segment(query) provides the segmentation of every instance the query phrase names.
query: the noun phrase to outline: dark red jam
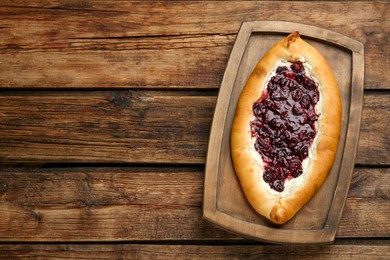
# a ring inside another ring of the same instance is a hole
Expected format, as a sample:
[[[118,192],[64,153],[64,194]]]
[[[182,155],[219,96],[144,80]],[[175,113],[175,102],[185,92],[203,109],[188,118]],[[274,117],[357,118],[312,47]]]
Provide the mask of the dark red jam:
[[[295,61],[289,67],[283,66],[279,66],[276,70],[276,75],[271,77],[263,94],[253,105],[253,113],[255,118],[251,123],[251,129],[252,137],[256,138],[255,145],[255,149],[261,154],[264,164],[263,180],[269,184],[271,188],[279,192],[283,192],[285,181],[302,175],[302,161],[308,157],[309,148],[316,134],[315,123],[318,119],[319,114],[316,113],[315,107],[319,99],[319,93],[317,84],[305,74],[305,69],[301,61]]]

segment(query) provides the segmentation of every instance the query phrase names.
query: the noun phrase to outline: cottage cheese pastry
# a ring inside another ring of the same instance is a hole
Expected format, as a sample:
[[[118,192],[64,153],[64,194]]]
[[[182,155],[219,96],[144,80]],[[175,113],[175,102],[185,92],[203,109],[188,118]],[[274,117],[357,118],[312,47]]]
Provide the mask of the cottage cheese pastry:
[[[235,170],[247,199],[256,211],[276,224],[284,224],[289,220],[312,198],[323,183],[331,169],[337,150],[341,125],[341,100],[338,86],[334,75],[324,57],[312,46],[300,38],[299,32],[293,32],[270,49],[257,64],[245,85],[238,102],[231,134],[231,152]]]

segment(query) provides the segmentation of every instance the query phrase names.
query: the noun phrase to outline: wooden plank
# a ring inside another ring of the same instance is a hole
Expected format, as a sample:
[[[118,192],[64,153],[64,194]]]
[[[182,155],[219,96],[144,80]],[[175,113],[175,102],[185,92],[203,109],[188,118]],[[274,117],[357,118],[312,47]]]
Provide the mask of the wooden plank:
[[[355,200],[359,199],[380,198],[387,199],[390,195],[389,193],[390,189],[390,185],[388,173],[390,173],[388,168],[375,168],[377,169],[356,167],[353,174],[349,191],[348,197]]]
[[[54,162],[137,163],[202,163],[205,157],[210,125],[216,96],[201,96],[197,93],[187,92],[185,96],[180,92],[125,91],[95,92],[2,92],[0,99],[0,133],[2,137],[0,141],[0,161],[6,163],[33,162]]]
[[[19,168],[1,169],[0,182],[0,241],[42,241],[112,241],[131,240],[135,241],[158,240],[215,240],[238,239],[235,235],[226,232],[202,220],[202,208],[204,173],[202,168],[178,168],[156,167],[151,168],[135,167],[123,168],[55,168],[37,169]],[[375,169],[365,168],[358,168],[354,175],[353,183],[337,235],[338,238],[349,237],[390,237],[390,225],[388,221],[389,199],[390,168]]]
[[[372,163],[377,164],[388,165],[390,161],[390,124],[387,123],[390,117],[390,93],[386,92],[366,92],[364,96],[361,127],[356,162],[360,164],[371,164],[371,154],[381,154],[382,156],[375,159]],[[379,134],[381,132],[384,134]]]
[[[388,259],[390,256],[389,249],[390,243],[387,239],[374,242],[368,240],[356,242],[348,240],[338,242],[333,245],[311,246],[300,246],[298,251],[296,246],[290,246],[268,245],[261,244],[255,245],[220,245],[216,246],[208,245],[156,245],[134,244],[97,244],[93,245],[89,244],[22,244],[0,245],[1,259],[23,259],[27,258],[52,259],[121,259],[207,259],[279,259],[284,258],[301,260],[302,259]]]
[[[135,91],[120,90],[116,91],[45,91],[41,92],[27,91],[4,91],[0,93],[0,162],[4,164],[33,163],[41,164],[46,163],[180,163],[189,164],[205,162],[210,128],[216,100],[216,92]],[[384,123],[390,116],[390,95],[386,92],[368,92],[365,96],[359,145],[356,164],[388,165],[390,158],[390,149],[389,124]]]
[[[97,50],[55,52],[47,51],[38,53],[34,52],[22,53],[8,53],[0,54],[1,59],[0,68],[0,88],[122,88],[127,87],[140,89],[144,88],[169,89],[183,88],[188,89],[218,89],[220,84],[229,54],[230,47],[210,47],[204,46],[195,48],[181,47],[174,49],[159,49],[153,45],[152,49],[143,49],[137,46],[135,50],[109,50],[95,51]]]
[[[52,88],[60,87],[73,88],[110,87],[165,88],[177,87],[192,88],[210,88],[215,89],[219,87],[229,54],[234,40],[242,21],[253,20],[286,20],[314,25],[338,32],[360,41],[365,45],[365,88],[389,88],[390,76],[385,69],[390,66],[389,37],[385,37],[390,33],[389,12],[390,4],[385,2],[304,2],[290,3],[274,1],[183,2],[179,4],[169,2],[95,1],[85,1],[81,3],[65,1],[6,1],[1,2],[0,11],[0,42],[1,64],[0,87],[22,88]],[[277,12],[269,12],[269,10],[280,10]]]

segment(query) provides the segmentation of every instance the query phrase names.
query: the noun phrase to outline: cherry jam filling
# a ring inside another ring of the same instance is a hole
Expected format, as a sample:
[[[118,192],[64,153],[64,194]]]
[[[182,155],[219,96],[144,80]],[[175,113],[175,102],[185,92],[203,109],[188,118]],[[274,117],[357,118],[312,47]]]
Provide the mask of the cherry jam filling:
[[[285,181],[302,175],[302,161],[308,157],[309,148],[315,137],[316,133],[315,123],[320,115],[315,112],[315,107],[320,97],[317,84],[305,74],[305,68],[301,61],[294,61],[289,67],[285,66],[279,66],[276,70],[276,74],[270,79],[262,96],[253,104],[253,112],[254,118],[251,122],[251,131],[252,137],[256,138],[254,146],[256,150],[262,157],[264,164],[263,180],[269,184],[271,188],[279,192],[283,192]]]

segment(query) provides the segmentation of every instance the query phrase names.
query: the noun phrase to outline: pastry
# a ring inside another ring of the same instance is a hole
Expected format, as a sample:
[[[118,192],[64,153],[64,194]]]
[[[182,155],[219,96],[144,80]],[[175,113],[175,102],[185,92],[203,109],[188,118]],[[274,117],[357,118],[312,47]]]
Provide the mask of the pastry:
[[[284,224],[294,216],[315,194],[322,185],[331,169],[337,150],[341,125],[341,100],[338,85],[330,66],[320,52],[301,38],[298,32],[293,32],[270,49],[257,64],[245,85],[241,93],[237,106],[231,133],[231,152],[234,168],[246,197],[254,209],[260,214],[277,224]]]

